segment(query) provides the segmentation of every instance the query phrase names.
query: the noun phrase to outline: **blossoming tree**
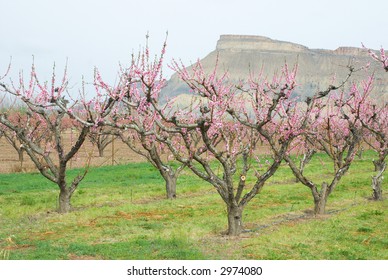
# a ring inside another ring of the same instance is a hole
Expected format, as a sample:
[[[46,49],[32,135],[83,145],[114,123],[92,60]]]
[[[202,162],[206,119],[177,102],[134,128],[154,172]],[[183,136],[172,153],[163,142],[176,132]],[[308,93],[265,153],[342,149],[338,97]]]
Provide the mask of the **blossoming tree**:
[[[24,149],[42,175],[59,187],[59,213],[69,212],[71,208],[70,200],[74,192],[87,173],[87,169],[70,179],[68,173],[68,163],[77,153],[86,139],[91,127],[101,125],[104,118],[108,115],[113,103],[107,101],[101,102],[103,98],[87,101],[82,99],[70,102],[71,98],[66,99],[68,82],[66,68],[61,80],[58,82],[55,75],[55,66],[50,83],[40,83],[33,63],[28,83],[25,82],[21,73],[18,85],[14,83],[8,85],[1,81],[0,86],[1,93],[5,95],[13,95],[25,108],[25,121],[21,122],[12,121],[12,108],[0,112],[0,123],[15,134]],[[68,117],[80,123],[80,130],[70,147],[66,147],[63,135],[63,130],[68,122]],[[108,96],[106,100],[112,100]],[[31,125],[35,123],[40,125]]]
[[[365,139],[366,143],[377,153],[377,159],[373,160],[373,162],[375,169],[375,173],[372,178],[372,186],[373,194],[372,196],[374,200],[383,200],[382,189],[383,175],[386,169],[386,158],[388,154],[388,103],[381,100],[381,97],[370,94],[375,79],[373,75],[371,75],[368,80],[367,87],[363,87],[367,90],[357,91],[355,93],[356,98],[364,104],[362,107],[353,107],[353,110],[358,110],[360,115],[363,127],[367,130]],[[381,48],[379,54],[377,54],[373,51],[369,49],[368,51],[370,55],[375,61],[379,62],[384,70],[388,73],[388,59],[383,48]]]
[[[308,119],[305,131],[300,135],[298,141],[305,141],[316,150],[321,151],[327,154],[333,164],[334,170],[329,182],[324,181],[321,185],[310,178],[303,174],[303,166],[298,166],[288,154],[284,157],[297,179],[311,190],[314,202],[314,214],[324,214],[328,198],[350,167],[359,148],[359,144],[363,136],[363,129],[360,120],[359,114],[353,110],[349,110],[350,105],[362,106],[354,95],[354,90],[358,87],[354,83],[349,91],[345,91],[343,88],[355,69],[349,66],[350,72],[346,79],[342,82],[340,86],[329,86],[328,89],[317,93],[313,97],[306,100],[307,105],[315,107],[315,114],[311,114]]]
[[[116,86],[111,86],[106,83],[97,75],[98,84],[97,82],[98,89],[105,92],[121,104],[113,110],[109,119],[104,122],[111,134],[119,137],[131,150],[144,158],[156,168],[161,175],[165,182],[166,194],[167,198],[171,199],[175,199],[177,195],[176,185],[178,176],[185,166],[185,164],[177,163],[170,151],[165,144],[159,142],[156,135],[160,133],[160,129],[156,123],[162,119],[151,105],[151,99],[155,101],[159,99],[160,92],[166,83],[162,70],[164,56],[166,48],[166,41],[162,48],[160,55],[153,58],[152,59],[148,45],[136,55],[133,54],[129,66],[125,68],[121,67],[119,75],[120,77],[119,82]]]
[[[196,176],[212,184],[226,205],[228,224],[227,235],[239,235],[243,229],[243,212],[248,203],[263,189],[265,183],[278,169],[289,146],[294,136],[294,132],[287,129],[290,122],[297,127],[302,124],[297,122],[299,115],[291,119],[295,112],[290,96],[296,86],[295,78],[296,68],[290,71],[286,65],[281,74],[269,81],[262,75],[260,81],[250,80],[246,89],[244,83],[235,83],[228,81],[227,74],[217,75],[217,65],[211,73],[206,73],[199,62],[189,70],[174,60],[172,67],[178,74],[181,80],[189,86],[193,94],[192,102],[188,107],[180,108],[174,107],[174,99],[162,108],[157,103],[149,94],[149,102],[161,118],[156,121],[161,132],[155,135],[158,141],[166,144],[178,161],[186,165]],[[258,141],[266,141],[273,146],[272,152],[269,157],[260,159],[255,153]],[[252,114],[255,119],[254,123],[249,121]],[[172,111],[165,110],[172,107],[177,108]]]

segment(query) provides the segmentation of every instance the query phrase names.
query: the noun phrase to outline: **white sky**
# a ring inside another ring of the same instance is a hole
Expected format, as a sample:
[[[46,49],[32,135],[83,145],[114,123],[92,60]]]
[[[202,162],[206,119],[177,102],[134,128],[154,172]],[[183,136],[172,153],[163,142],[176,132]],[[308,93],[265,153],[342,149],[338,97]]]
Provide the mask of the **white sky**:
[[[132,51],[137,51],[145,42],[145,35],[149,31],[151,51],[158,52],[168,31],[167,63],[172,57],[181,59],[187,64],[205,56],[214,49],[220,34],[262,35],[274,39],[298,43],[311,48],[335,49],[340,46],[351,46],[360,47],[362,42],[368,47],[377,49],[384,45],[388,49],[387,23],[388,0],[319,0],[268,0],[264,1],[244,0],[113,0],[0,0],[0,76],[8,63],[11,55],[13,75],[22,69],[28,73],[33,54],[38,71],[48,80],[54,61],[57,65],[57,72],[62,69],[67,57],[69,61],[69,75],[73,84],[79,84],[83,74],[88,82],[92,80],[94,65],[99,68],[108,81],[114,82],[119,62],[126,64]]]

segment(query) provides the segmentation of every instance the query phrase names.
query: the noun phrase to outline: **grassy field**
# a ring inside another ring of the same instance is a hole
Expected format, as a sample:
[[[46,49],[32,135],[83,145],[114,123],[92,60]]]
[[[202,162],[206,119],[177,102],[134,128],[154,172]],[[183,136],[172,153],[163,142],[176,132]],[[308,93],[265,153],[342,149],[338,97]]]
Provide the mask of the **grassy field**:
[[[212,186],[198,179],[186,169],[178,181],[178,198],[173,201],[166,200],[163,181],[155,170],[146,163],[134,163],[108,167],[92,168],[72,198],[73,212],[63,215],[56,213],[58,189],[37,173],[0,174],[0,259],[354,259],[388,259],[388,201],[374,202],[367,199],[371,196],[370,181],[372,173],[372,153],[367,153],[362,160],[358,159],[330,197],[327,205],[328,215],[316,217],[310,215],[313,206],[312,197],[308,188],[295,182],[289,168],[284,165],[269,182],[264,189],[246,208],[244,214],[245,232],[239,237],[230,237],[222,235],[227,225],[226,211],[223,203]],[[323,155],[318,155],[305,171],[319,181],[329,178],[332,168]],[[386,197],[388,188],[386,179],[383,188]]]

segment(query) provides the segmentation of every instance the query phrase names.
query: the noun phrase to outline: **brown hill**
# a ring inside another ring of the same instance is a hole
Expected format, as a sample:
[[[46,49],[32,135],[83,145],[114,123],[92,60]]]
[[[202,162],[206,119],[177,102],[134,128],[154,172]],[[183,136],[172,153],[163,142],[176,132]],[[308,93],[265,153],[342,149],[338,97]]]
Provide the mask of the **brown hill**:
[[[318,90],[326,89],[331,84],[337,84],[333,80],[334,76],[338,84],[342,81],[348,73],[347,65],[351,64],[356,67],[361,67],[371,62],[371,71],[381,66],[371,60],[365,49],[352,47],[340,47],[335,50],[311,49],[299,44],[275,40],[266,37],[258,36],[232,35],[221,35],[217,43],[216,49],[205,57],[201,61],[205,70],[209,72],[213,70],[218,54],[219,64],[219,72],[228,71],[230,80],[246,79],[251,71],[258,73],[263,66],[264,73],[270,77],[282,67],[286,61],[289,65],[299,64],[298,69],[297,80],[300,86],[297,93],[303,96],[312,94]],[[174,97],[178,95],[188,93],[188,88],[178,79],[177,75],[173,75],[162,93],[162,97]],[[377,69],[376,74],[377,82],[374,89],[378,96],[388,96],[388,75],[384,73],[381,69]],[[352,76],[352,80],[358,80],[365,77],[365,72],[361,71],[356,73]]]

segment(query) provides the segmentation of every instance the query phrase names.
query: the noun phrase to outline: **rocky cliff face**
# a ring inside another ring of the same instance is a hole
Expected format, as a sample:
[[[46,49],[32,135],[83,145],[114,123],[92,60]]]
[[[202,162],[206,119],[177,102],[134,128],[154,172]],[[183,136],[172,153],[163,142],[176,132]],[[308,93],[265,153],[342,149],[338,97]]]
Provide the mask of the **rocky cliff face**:
[[[304,46],[292,43],[273,40],[269,38],[261,36],[230,35],[221,35],[220,39],[217,43],[216,50],[221,51],[225,50],[238,52],[243,51],[251,51],[255,52],[259,51],[264,52],[301,52],[308,51],[308,48]]]
[[[201,62],[205,70],[209,72],[213,70],[218,54],[219,71],[220,75],[223,71],[228,71],[230,80],[238,80],[248,78],[250,72],[257,73],[264,68],[264,73],[270,77],[282,67],[286,61],[289,65],[298,64],[298,69],[297,80],[300,85],[297,93],[302,96],[310,95],[319,90],[325,89],[331,84],[336,84],[335,80],[339,83],[347,76],[348,72],[347,66],[350,64],[357,68],[365,65],[371,63],[372,70],[381,66],[372,61],[366,51],[360,48],[350,47],[340,47],[335,50],[311,49],[298,44],[270,39],[266,37],[258,36],[228,35],[221,35],[215,50],[202,59]],[[172,97],[189,92],[187,87],[180,81],[176,75],[173,75],[169,82],[167,87],[161,92],[163,97]],[[384,73],[381,69],[376,69],[376,76],[377,82],[374,89],[378,95],[388,97],[388,75]],[[359,71],[352,76],[352,80],[358,80],[365,77],[365,72]]]

